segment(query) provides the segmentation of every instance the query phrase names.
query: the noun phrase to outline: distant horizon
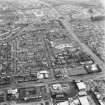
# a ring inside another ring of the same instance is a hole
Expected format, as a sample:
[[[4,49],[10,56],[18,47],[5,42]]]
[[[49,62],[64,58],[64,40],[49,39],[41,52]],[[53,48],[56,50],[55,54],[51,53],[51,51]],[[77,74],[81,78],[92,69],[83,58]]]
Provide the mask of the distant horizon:
[[[68,2],[72,2],[76,3],[74,2],[79,3],[85,3],[85,1],[87,5],[87,3],[92,4],[96,4],[96,5],[101,3],[105,8],[105,0],[79,0],[81,1],[77,0],[17,0],[19,1],[13,0],[0,0],[0,2],[7,2],[5,1],[10,2],[24,3],[29,4],[35,2],[36,3],[37,2],[41,2],[39,1],[43,2],[47,3],[45,2],[51,3],[49,2],[54,3],[52,2],[57,3],[59,3],[62,2],[60,3],[64,2],[62,3]]]

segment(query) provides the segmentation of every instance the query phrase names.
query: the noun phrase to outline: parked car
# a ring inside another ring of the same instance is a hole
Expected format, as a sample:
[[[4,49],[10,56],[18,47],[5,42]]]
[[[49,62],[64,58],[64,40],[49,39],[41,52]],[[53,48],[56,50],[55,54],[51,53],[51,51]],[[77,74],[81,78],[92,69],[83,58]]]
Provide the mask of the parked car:
[[[18,82],[25,82],[25,80],[24,76],[14,76],[14,79]]]
[[[17,82],[24,82],[37,81],[38,80],[37,75],[33,74],[32,76],[32,74],[30,75],[18,76],[16,76],[14,77]]]
[[[62,78],[63,76],[63,74],[59,71],[55,71],[55,78],[58,79]]]
[[[37,75],[38,74],[32,74],[30,75],[31,77],[31,81],[37,81],[38,80]]]
[[[85,56],[81,56],[79,59],[79,64],[83,65],[86,64],[93,64],[94,62],[94,61],[90,56],[86,55]]]
[[[2,102],[5,102],[5,96],[4,92],[0,92],[0,105],[1,105]]]
[[[31,81],[31,76],[29,75],[25,75],[24,78],[24,82],[28,82]]]
[[[39,71],[37,74],[37,79],[48,79],[49,77],[49,72],[44,70],[45,71]]]
[[[11,77],[9,76],[5,77],[0,77],[0,85],[7,85],[11,83]]]
[[[105,16],[103,15],[100,15],[96,16],[91,16],[90,20],[91,18],[91,21],[104,21],[105,20]]]

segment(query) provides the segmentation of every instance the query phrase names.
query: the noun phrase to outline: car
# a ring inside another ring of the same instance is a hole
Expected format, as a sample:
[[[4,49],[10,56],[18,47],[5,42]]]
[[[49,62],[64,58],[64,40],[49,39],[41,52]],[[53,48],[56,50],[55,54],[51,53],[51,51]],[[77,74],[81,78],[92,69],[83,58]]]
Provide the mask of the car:
[[[24,102],[31,102],[36,101],[40,101],[42,97],[41,95],[39,96],[40,95],[37,96],[33,96],[31,95],[23,98]]]
[[[66,97],[64,95],[64,94],[56,94],[56,98]]]
[[[62,88],[61,84],[53,84],[52,87],[53,90],[58,90]]]
[[[18,76],[14,76],[14,79],[18,82],[25,82],[25,80],[24,76],[20,76],[16,75]]]
[[[8,77],[0,77],[0,85],[7,85],[11,83],[11,77],[7,76]]]
[[[59,71],[55,71],[55,78],[58,79],[62,78],[63,76],[63,74]]]
[[[32,74],[30,75],[31,77],[31,81],[37,81],[38,80],[37,75],[38,74]]]
[[[0,85],[5,85],[6,83],[5,79],[1,77],[0,80]]]
[[[62,64],[61,59],[57,58],[55,58],[54,63],[54,65],[61,65]]]
[[[74,84],[79,83],[84,81],[82,80],[74,80],[72,81]]]
[[[101,21],[105,20],[105,16],[103,15],[100,15],[96,16],[91,16],[90,20],[91,18],[91,21]]]
[[[87,64],[91,64],[95,62],[94,61],[91,56],[91,55],[86,54],[88,53],[83,52],[79,52],[78,56],[77,54],[77,60],[78,58],[77,62],[81,65]]]
[[[1,105],[1,103],[5,102],[5,93],[4,92],[0,92],[0,105]]]
[[[31,81],[31,76],[29,75],[25,75],[24,78],[24,82],[28,82]]]
[[[94,61],[90,56],[86,55],[87,56],[81,56],[79,60],[79,64],[83,65],[88,64],[93,64],[94,62]]]

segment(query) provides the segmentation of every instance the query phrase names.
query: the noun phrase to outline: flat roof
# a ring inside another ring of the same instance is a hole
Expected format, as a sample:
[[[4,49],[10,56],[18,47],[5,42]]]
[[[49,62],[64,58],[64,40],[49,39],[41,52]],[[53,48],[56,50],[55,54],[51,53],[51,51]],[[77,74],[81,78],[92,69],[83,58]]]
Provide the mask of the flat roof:
[[[61,102],[56,105],[69,105],[68,101],[64,101],[66,102]]]
[[[79,97],[79,98],[81,105],[90,105],[88,100],[87,96],[82,96],[84,97]]]
[[[76,83],[78,87],[79,90],[84,89],[86,89],[86,84],[83,82],[78,82],[80,83]]]

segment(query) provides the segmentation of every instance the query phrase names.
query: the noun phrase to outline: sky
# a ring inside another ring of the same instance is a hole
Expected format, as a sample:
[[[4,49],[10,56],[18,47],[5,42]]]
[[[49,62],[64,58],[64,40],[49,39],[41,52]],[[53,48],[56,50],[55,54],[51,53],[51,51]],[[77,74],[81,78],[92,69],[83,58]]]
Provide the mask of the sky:
[[[98,4],[101,2],[104,7],[105,7],[105,0],[18,0],[18,2],[22,3],[25,4],[29,4],[35,2],[44,1],[42,2],[46,1],[45,2],[47,1],[52,2],[66,2],[70,1],[79,2],[89,2],[95,4],[93,3]],[[1,1],[12,1],[10,2],[14,1],[17,2],[16,0],[0,0]]]
[[[103,6],[105,7],[105,0],[100,0]]]

